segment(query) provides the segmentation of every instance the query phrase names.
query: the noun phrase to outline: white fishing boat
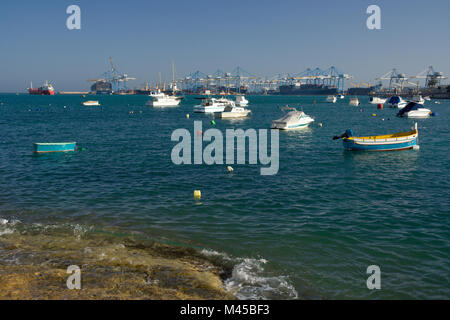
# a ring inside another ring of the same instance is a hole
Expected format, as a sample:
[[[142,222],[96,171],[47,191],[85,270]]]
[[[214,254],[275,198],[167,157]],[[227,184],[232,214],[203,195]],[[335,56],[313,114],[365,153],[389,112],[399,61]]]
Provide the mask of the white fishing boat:
[[[328,96],[326,100],[326,102],[332,103],[336,103],[337,99],[336,96]]]
[[[244,95],[237,95],[235,101],[236,106],[244,107],[248,105],[249,101],[246,99]]]
[[[433,113],[430,109],[429,109],[422,107],[424,106],[415,102],[410,102],[396,114],[400,117],[417,118],[426,118],[434,114]]]
[[[84,107],[85,106],[100,106],[99,101],[98,101],[88,100],[90,101],[86,101],[82,103]]]
[[[286,106],[282,111],[292,110],[287,113],[281,118],[277,120],[272,121],[271,129],[290,130],[299,129],[307,127],[310,123],[315,122],[313,118],[307,115],[302,111],[298,111],[297,109]]]
[[[385,103],[387,99],[380,98],[378,97],[370,97],[369,102],[371,104],[383,104]]]
[[[200,105],[195,105],[194,108],[194,112],[197,113],[208,113],[223,112],[226,106],[235,106],[235,102],[224,98],[218,98],[220,99],[213,98],[207,97],[209,98],[199,98],[203,100],[202,101]]]
[[[183,98],[183,97],[178,96],[174,95],[168,95],[164,93],[159,93],[154,95],[150,95],[151,99],[146,103],[148,106],[159,107],[178,106]]]
[[[402,97],[398,96],[393,96],[388,100],[388,104],[392,107],[401,109],[405,107],[409,102],[403,99]]]
[[[352,98],[350,98],[349,105],[352,106],[359,106],[360,104],[360,102],[358,98],[356,97]]]
[[[215,112],[214,115],[217,118],[240,118],[247,117],[248,115],[251,111],[243,107],[232,105],[227,105],[222,112]]]

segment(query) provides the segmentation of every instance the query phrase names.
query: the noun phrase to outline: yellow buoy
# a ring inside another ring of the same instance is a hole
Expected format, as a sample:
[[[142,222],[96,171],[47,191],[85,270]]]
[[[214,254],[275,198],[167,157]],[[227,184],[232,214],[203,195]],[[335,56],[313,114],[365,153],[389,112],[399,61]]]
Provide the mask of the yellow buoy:
[[[228,173],[229,172],[233,172],[234,170],[231,166],[227,166]]]
[[[199,190],[194,190],[194,199],[200,199],[201,197],[201,191]]]
[[[188,115],[190,114],[186,114],[186,117],[188,120],[190,116]]]
[[[375,117],[377,115],[374,113],[371,115]]]

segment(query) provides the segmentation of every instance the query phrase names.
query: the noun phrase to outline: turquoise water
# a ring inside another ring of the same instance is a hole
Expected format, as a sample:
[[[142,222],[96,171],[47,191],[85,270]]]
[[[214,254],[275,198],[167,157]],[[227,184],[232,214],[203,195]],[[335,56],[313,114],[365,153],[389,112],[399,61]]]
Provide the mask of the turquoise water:
[[[161,109],[145,107],[145,96],[101,96],[85,98],[99,100],[103,107],[82,107],[80,96],[60,96],[48,97],[6,94],[0,97],[0,219],[20,221],[23,225],[68,223],[97,228],[115,228],[124,232],[137,232],[143,236],[177,244],[197,247],[205,253],[234,264],[233,276],[225,282],[228,289],[237,290],[236,297],[243,298],[411,299],[450,298],[450,231],[449,151],[450,143],[450,101],[427,102],[426,106],[439,114],[435,117],[418,120],[420,150],[374,153],[354,153],[343,150],[342,142],[330,139],[350,128],[359,136],[410,130],[414,121],[395,117],[396,109],[377,110],[363,96],[361,108],[348,106],[348,98],[333,105],[325,103],[325,97],[248,96],[252,116],[240,121],[215,120],[216,125],[211,124],[211,117],[193,114],[194,97],[186,97],[180,107]],[[203,120],[203,130],[213,127],[223,131],[227,128],[269,128],[271,121],[282,116],[279,106],[299,104],[317,121],[307,129],[293,132],[280,132],[280,169],[276,176],[260,176],[260,165],[233,165],[234,173],[228,174],[225,165],[173,165],[170,156],[174,143],[169,137],[176,128],[187,128],[194,137],[193,120]],[[67,154],[33,155],[32,142],[75,141],[85,150]],[[381,270],[381,290],[368,290],[366,268],[377,264]],[[192,196],[195,189],[202,190],[202,199],[196,202]]]

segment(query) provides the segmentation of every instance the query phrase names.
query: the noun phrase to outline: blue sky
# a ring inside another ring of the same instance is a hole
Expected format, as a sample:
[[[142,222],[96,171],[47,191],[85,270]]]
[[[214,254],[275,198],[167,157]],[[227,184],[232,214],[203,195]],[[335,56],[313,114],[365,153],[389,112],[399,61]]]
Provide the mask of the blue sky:
[[[343,72],[353,75],[356,81],[374,82],[374,78],[385,73],[394,67],[408,75],[414,75],[431,65],[448,75],[450,74],[450,0],[425,1],[413,0],[380,1],[350,0],[334,1],[236,0],[146,1],[137,0],[119,1],[84,0],[44,0],[40,1],[4,0],[0,2],[0,32],[2,43],[0,54],[0,91],[24,91],[32,80],[35,86],[50,79],[57,90],[86,90],[90,87],[86,79],[101,76],[109,67],[108,59],[111,55],[118,69],[138,79],[128,86],[136,86],[147,81],[155,82],[160,71],[165,79],[171,78],[171,60],[175,62],[177,76],[183,76],[197,70],[212,74],[218,69],[231,72],[237,65],[254,74],[269,77],[279,73],[298,73],[308,68],[336,66]],[[382,30],[367,30],[366,25],[366,9],[371,3],[381,7]],[[66,27],[66,9],[71,3],[81,7],[81,30],[69,31]]]

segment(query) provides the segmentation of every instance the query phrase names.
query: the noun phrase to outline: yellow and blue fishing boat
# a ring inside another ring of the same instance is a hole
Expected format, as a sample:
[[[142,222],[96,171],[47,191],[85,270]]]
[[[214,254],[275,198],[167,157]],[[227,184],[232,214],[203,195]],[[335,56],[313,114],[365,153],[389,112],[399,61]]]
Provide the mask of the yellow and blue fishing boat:
[[[34,143],[34,152],[37,153],[62,152],[66,152],[75,151],[76,147],[76,142],[63,142],[61,143]]]
[[[340,136],[333,137],[334,140],[343,138],[343,144],[345,149],[355,151],[355,150],[364,151],[392,151],[418,148],[418,134],[417,123],[412,131],[396,133],[392,134],[375,136],[355,137],[352,130],[346,130],[346,132]]]

